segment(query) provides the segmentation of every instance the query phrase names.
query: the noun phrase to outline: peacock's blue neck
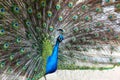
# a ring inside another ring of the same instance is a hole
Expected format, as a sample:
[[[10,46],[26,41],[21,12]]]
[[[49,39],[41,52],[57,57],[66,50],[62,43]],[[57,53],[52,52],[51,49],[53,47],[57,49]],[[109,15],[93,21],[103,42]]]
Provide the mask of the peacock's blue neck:
[[[46,70],[46,74],[52,73],[56,71],[57,69],[58,60],[58,56],[59,44],[61,42],[57,41],[56,42],[56,43],[53,49],[51,56],[50,55],[47,59]]]
[[[51,57],[57,58],[58,56],[59,45],[59,41],[56,41],[56,43],[53,50]]]

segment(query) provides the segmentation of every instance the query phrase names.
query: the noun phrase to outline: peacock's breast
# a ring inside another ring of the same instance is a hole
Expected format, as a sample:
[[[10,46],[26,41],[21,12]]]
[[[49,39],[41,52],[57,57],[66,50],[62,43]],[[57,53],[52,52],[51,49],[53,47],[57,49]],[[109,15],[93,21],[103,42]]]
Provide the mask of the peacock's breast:
[[[46,67],[46,74],[52,73],[56,71],[57,69],[57,65],[58,61],[57,58],[53,57],[48,57]]]

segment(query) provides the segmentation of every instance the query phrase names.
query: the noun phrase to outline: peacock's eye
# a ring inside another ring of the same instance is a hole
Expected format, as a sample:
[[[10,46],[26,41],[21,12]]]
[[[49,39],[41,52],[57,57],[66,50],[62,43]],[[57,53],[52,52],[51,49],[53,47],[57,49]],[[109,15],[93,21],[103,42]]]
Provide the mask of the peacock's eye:
[[[0,14],[3,15],[5,14],[5,8],[1,7],[3,8],[0,8]]]
[[[77,20],[78,18],[77,14],[76,16],[75,14],[72,18],[74,19],[72,20]]]
[[[69,8],[72,8],[73,6],[73,2],[69,2],[68,5]]]
[[[47,23],[45,22],[44,21],[42,25],[45,29],[47,27]]]
[[[25,49],[24,48],[20,48],[20,52],[23,53],[25,52]]]
[[[82,10],[86,10],[87,8],[87,6],[85,5],[83,5],[81,6]]]
[[[44,7],[46,6],[46,2],[45,1],[41,1],[41,6]]]
[[[16,29],[20,28],[19,27],[19,26],[18,22],[12,22],[12,27]]]
[[[20,43],[21,42],[21,38],[19,36],[16,40],[17,43]]]
[[[5,66],[5,62],[1,62],[0,65],[1,69],[2,68]]]
[[[4,35],[5,31],[4,29],[0,29],[0,35]]]
[[[27,36],[28,39],[31,39],[32,37],[31,33],[28,33]]]
[[[31,14],[33,12],[32,7],[29,7],[28,9],[28,13]]]
[[[10,73],[11,73],[13,69],[10,67],[9,67],[7,72]]]
[[[16,64],[18,66],[20,66],[21,62],[19,59]]]
[[[25,22],[27,27],[30,27],[31,26],[31,22],[28,20]]]
[[[89,16],[85,16],[85,20],[87,21],[91,20],[91,17]]]
[[[17,13],[17,15],[20,11],[19,7],[15,5],[12,7],[12,12],[15,13]]]
[[[74,33],[75,32],[78,32],[79,31],[78,27],[77,27],[73,28]]]
[[[5,12],[5,9],[4,8],[0,8],[0,12]]]
[[[61,16],[59,16],[58,20],[61,21],[63,20],[63,17]]]
[[[94,24],[98,27],[101,27],[102,25],[102,23],[100,22],[96,22],[96,24]]]
[[[111,20],[113,20],[117,17],[113,14],[109,14],[111,15],[108,15],[108,19]]]
[[[14,55],[10,55],[10,60],[13,60],[14,59]]]
[[[54,30],[53,26],[50,26],[49,29],[49,31],[53,31]]]
[[[76,37],[72,37],[72,42],[75,42],[76,41]]]
[[[39,12],[38,11],[37,16],[38,19],[42,18],[42,16],[41,12]]]
[[[103,10],[100,8],[96,8],[95,12],[96,11],[97,12],[101,12]]]
[[[60,4],[56,4],[56,9],[59,10],[60,10],[61,7]]]
[[[114,17],[111,15],[109,15],[108,18],[112,19]]]
[[[99,37],[99,33],[94,33],[95,38],[96,37]]]
[[[9,47],[9,43],[5,42],[7,43],[4,43],[4,47],[3,45],[4,49],[8,49]]]
[[[52,17],[52,12],[50,11],[47,12],[48,17]]]
[[[89,32],[91,30],[88,28],[83,29],[86,31],[84,32]]]
[[[14,10],[19,11],[19,8],[17,7],[14,8],[16,9]]]

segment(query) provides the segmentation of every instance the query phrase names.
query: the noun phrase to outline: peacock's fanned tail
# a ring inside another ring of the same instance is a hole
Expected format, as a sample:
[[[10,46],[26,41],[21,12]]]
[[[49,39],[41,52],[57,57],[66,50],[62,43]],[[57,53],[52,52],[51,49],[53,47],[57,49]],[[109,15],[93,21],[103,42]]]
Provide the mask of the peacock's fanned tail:
[[[109,66],[114,65],[119,65],[120,61],[120,57],[119,53],[120,49],[119,43],[120,39],[120,29],[119,31],[120,23],[120,10],[119,5],[120,7],[120,1],[118,0],[115,1],[111,0],[86,0],[80,3],[75,3],[75,5],[74,6],[74,1],[70,1],[67,2],[66,5],[68,4],[67,8],[62,9],[63,20],[60,24],[59,26],[65,30],[64,33],[65,39],[63,43],[64,44],[61,44],[59,60],[59,68],[66,69],[105,69]],[[70,9],[69,4],[70,2],[73,4]],[[64,65],[63,63],[64,61]]]
[[[45,4],[46,4],[45,0],[41,1],[27,0],[1,0],[0,3],[0,73],[4,75],[2,75],[2,80],[14,80],[18,79],[19,76],[24,76],[29,80],[29,79],[33,79],[37,80],[42,77],[45,73],[45,68],[46,62],[45,60],[49,54],[51,54],[52,49],[49,47],[53,47],[52,46],[49,39],[51,39],[46,35],[50,32],[46,29],[46,25],[43,26],[42,23],[43,23],[45,18],[42,17],[43,8],[44,10],[45,8]],[[9,76],[10,74],[14,75],[16,76]],[[48,47],[46,48],[45,46],[47,46]],[[47,49],[47,53],[46,51],[45,53],[46,50]],[[47,48],[49,48],[48,50]],[[43,49],[44,48],[44,51]],[[43,54],[44,53],[46,54]]]
[[[19,78],[19,76],[23,76],[29,80],[30,79],[38,80],[40,78],[45,75],[46,69],[46,60],[48,56],[50,56],[57,37],[58,37],[59,33],[58,29],[63,29],[64,41],[60,45],[59,55],[58,57],[59,61],[58,66],[59,69],[92,69],[97,68],[104,69],[104,67],[111,65],[120,65],[120,54],[119,56],[120,48],[120,28],[119,30],[120,24],[120,0],[0,0],[0,74],[2,74],[2,80],[15,80]],[[14,75],[16,76],[9,76]]]

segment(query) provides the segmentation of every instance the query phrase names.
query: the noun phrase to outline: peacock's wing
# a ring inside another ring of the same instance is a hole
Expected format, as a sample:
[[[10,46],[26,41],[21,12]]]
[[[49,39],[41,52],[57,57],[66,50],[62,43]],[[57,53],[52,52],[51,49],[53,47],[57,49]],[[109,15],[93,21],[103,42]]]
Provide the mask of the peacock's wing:
[[[56,7],[57,10],[53,11],[54,13],[54,17],[50,20],[53,25],[59,29],[59,28],[64,30],[63,34],[65,38],[63,42],[60,46],[59,59],[59,63],[58,68],[61,69],[84,69],[82,68],[89,69],[94,69],[98,67],[100,69],[105,69],[103,68],[108,66],[115,65],[116,65],[120,63],[120,53],[119,55],[120,47],[120,42],[119,44],[120,38],[120,29],[119,31],[120,23],[120,1],[118,0],[114,1],[110,0],[104,0],[106,1],[100,0],[85,0],[81,2],[80,2],[77,0],[61,0],[57,1],[52,2],[51,0],[51,6],[53,6],[52,9],[52,10]],[[56,5],[54,7],[53,3],[54,4]]]
[[[48,48],[49,46],[48,52],[52,52],[50,51],[51,47],[49,40],[45,39],[44,39],[46,35],[47,31],[44,27],[45,27],[45,23],[44,25],[40,24],[44,21],[45,17],[42,17],[42,12],[46,5],[46,1],[44,0],[4,0],[0,0],[0,74],[2,74],[2,79],[7,80],[14,80],[18,79],[19,76],[24,76],[28,78],[28,80],[31,79],[37,80],[42,77],[45,73],[45,60],[44,60],[48,54],[48,53],[46,55],[42,55],[42,52],[46,53],[42,50],[42,45],[45,49],[46,48],[45,45],[49,44]],[[10,76],[10,75],[14,75],[15,76]],[[44,40],[46,41],[43,41]]]

